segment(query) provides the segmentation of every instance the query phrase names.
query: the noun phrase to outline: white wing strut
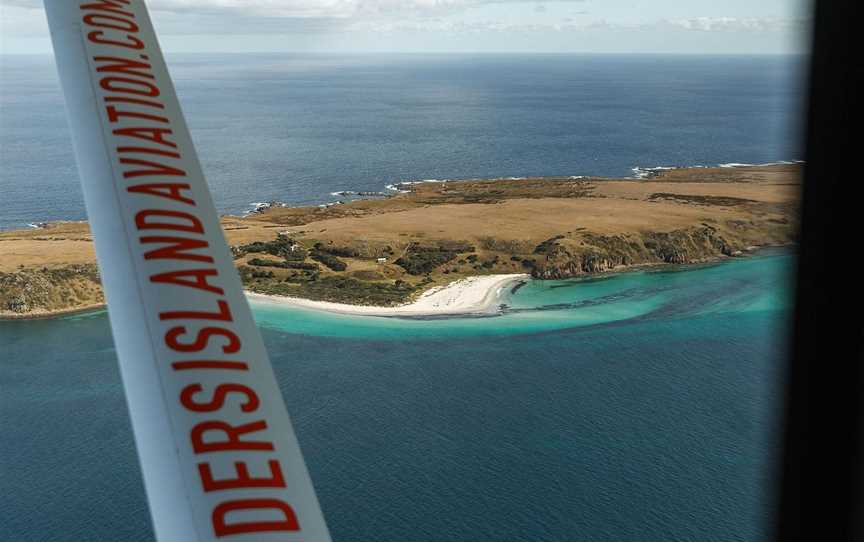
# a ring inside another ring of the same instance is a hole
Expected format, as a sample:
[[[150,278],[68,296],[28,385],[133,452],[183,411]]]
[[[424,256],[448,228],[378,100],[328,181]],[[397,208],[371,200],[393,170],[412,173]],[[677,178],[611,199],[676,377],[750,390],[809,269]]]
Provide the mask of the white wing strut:
[[[187,129],[143,0],[45,0],[45,4],[105,293],[115,342],[156,535],[160,542],[227,541],[327,541],[331,540],[260,335],[255,326]]]

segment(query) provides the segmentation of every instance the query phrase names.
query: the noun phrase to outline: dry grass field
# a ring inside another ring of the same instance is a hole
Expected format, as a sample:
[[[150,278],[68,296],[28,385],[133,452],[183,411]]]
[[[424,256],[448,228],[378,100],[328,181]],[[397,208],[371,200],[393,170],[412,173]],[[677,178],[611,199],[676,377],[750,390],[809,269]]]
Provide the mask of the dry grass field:
[[[692,168],[663,171],[648,179],[544,178],[453,181],[402,186],[410,191],[382,199],[363,200],[325,207],[278,207],[246,217],[224,217],[222,221],[227,239],[236,250],[236,261],[247,288],[258,292],[362,304],[393,304],[406,301],[430,286],[477,274],[528,272],[538,278],[562,278],[641,265],[694,262],[739,255],[758,246],[787,244],[794,241],[801,172],[798,164],[730,168]],[[57,222],[38,229],[0,232],[0,317],[48,314],[101,303],[92,239],[86,222]],[[288,245],[296,245],[297,252],[286,252]]]

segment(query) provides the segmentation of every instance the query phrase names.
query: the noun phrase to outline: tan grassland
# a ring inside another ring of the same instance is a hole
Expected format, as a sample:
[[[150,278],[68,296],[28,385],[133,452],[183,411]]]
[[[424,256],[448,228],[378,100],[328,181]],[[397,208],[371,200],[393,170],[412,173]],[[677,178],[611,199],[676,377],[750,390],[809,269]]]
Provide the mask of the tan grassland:
[[[360,305],[393,306],[412,300],[429,288],[475,275],[529,273],[539,279],[556,279],[641,265],[690,263],[740,255],[755,247],[795,242],[801,167],[795,164],[728,168],[692,168],[664,171],[649,179],[543,178],[456,181],[405,185],[411,191],[380,199],[355,201],[328,207],[278,207],[245,217],[223,216],[222,225],[229,243],[236,248],[237,264],[248,290],[264,294]],[[42,228],[0,232],[0,318],[39,316],[95,306],[103,303],[90,230],[84,222],[54,222]],[[297,249],[288,254],[283,246],[261,249],[249,244],[274,242],[279,234]],[[283,265],[303,263],[304,269]]]

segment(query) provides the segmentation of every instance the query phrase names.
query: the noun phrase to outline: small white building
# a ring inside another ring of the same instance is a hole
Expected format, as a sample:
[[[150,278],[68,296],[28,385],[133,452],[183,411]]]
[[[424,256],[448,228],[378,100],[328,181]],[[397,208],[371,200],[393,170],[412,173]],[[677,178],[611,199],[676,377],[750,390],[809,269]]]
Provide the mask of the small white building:
[[[387,258],[385,257],[381,257],[377,258],[377,263],[379,264],[383,264],[387,262]]]

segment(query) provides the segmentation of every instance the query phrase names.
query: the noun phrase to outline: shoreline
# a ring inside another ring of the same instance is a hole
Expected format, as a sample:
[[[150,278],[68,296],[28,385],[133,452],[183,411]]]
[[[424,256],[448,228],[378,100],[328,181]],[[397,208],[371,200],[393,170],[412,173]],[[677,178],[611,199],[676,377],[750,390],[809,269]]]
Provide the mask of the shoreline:
[[[0,322],[11,321],[45,320],[95,312],[107,309],[107,303],[94,304],[62,309],[51,311],[43,311],[26,313],[22,314],[6,312],[0,313]]]
[[[420,295],[417,299],[409,303],[392,307],[344,304],[324,301],[316,301],[294,297],[268,295],[246,291],[246,297],[252,303],[313,310],[346,315],[373,316],[445,316],[489,313],[494,311],[503,291],[512,283],[530,278],[529,274],[498,274],[473,276],[454,281],[444,286],[433,287]]]
[[[246,292],[253,303],[371,316],[423,316],[495,313],[502,287],[528,273],[536,280],[565,280],[632,271],[705,264],[745,255],[760,247],[794,244],[801,168],[798,163],[764,166],[727,163],[716,167],[654,167],[647,179],[571,177],[505,178],[453,181],[444,186],[431,182],[404,182],[410,190],[387,199],[351,201],[337,207],[274,208],[247,218],[223,216],[220,221],[244,286],[262,293]],[[104,309],[90,231],[86,222],[51,222],[26,230],[0,233],[0,243],[8,256],[0,266],[0,321],[63,318]]]
[[[491,275],[478,275],[456,280],[446,285],[434,287],[421,294],[414,302],[392,307],[344,304],[332,302],[308,300],[303,298],[262,294],[244,290],[249,303],[305,309],[334,314],[362,316],[391,317],[408,316],[416,317],[429,316],[452,316],[494,313],[504,290],[513,284],[522,281],[535,280],[528,274],[495,274]],[[623,266],[604,272],[589,273],[584,276],[558,280],[576,280],[667,268],[684,271],[754,256],[765,250],[787,248],[795,244],[749,246],[741,255],[732,257],[717,257],[680,264],[658,263]]]
[[[490,313],[494,312],[504,290],[513,283],[531,278],[529,274],[497,274],[495,275],[479,275],[456,280],[446,285],[434,287],[424,292],[415,300],[409,303],[392,307],[346,304],[323,301],[318,301],[295,297],[270,295],[257,293],[243,289],[249,303],[313,310],[323,312],[348,315],[390,317],[397,316],[446,316]],[[105,303],[80,307],[35,313],[21,314],[0,314],[0,321],[18,321],[52,319],[99,311],[107,308]]]
[[[587,179],[602,180],[620,180],[641,181],[650,180],[667,171],[698,169],[743,169],[806,164],[801,158],[790,160],[780,160],[757,164],[731,162],[712,165],[704,165],[700,164],[667,166],[635,166],[631,168],[632,176],[620,177],[605,175],[571,175],[549,176],[524,174],[517,176],[503,176],[484,178],[413,179],[399,180],[386,184],[381,191],[369,191],[348,189],[332,192],[328,194],[335,197],[356,195],[361,197],[390,198],[396,195],[410,192],[410,190],[402,190],[397,187],[433,183],[452,183],[482,181],[495,181],[524,180],[536,178],[565,178],[573,180]],[[244,209],[226,210],[219,218],[236,217],[243,218],[261,213],[273,207],[301,208],[306,206],[317,207],[325,207],[345,203],[338,201],[326,201],[323,197],[319,202],[294,206],[281,201],[263,202],[250,202]],[[14,226],[0,226],[0,233],[31,229],[39,230],[54,224],[67,224],[86,223],[86,220],[74,219],[58,219],[45,222],[35,221]]]
[[[509,274],[477,275],[456,280],[446,285],[430,288],[412,302],[392,307],[347,304],[312,300],[296,297],[261,294],[244,289],[244,293],[250,304],[255,304],[304,309],[334,314],[361,316],[390,317],[406,316],[410,317],[476,315],[494,313],[505,289],[520,281],[536,280],[528,274]],[[701,266],[718,264],[727,261],[755,256],[767,249],[781,249],[796,245],[792,244],[766,245],[748,247],[742,255],[734,257],[718,257],[678,264],[660,263],[628,265],[602,272],[588,273],[580,277],[558,280],[575,280],[600,277],[663,268],[677,268],[683,271]],[[101,303],[79,307],[25,314],[0,313],[0,322],[15,321],[42,320],[72,316],[106,310],[107,304]]]

